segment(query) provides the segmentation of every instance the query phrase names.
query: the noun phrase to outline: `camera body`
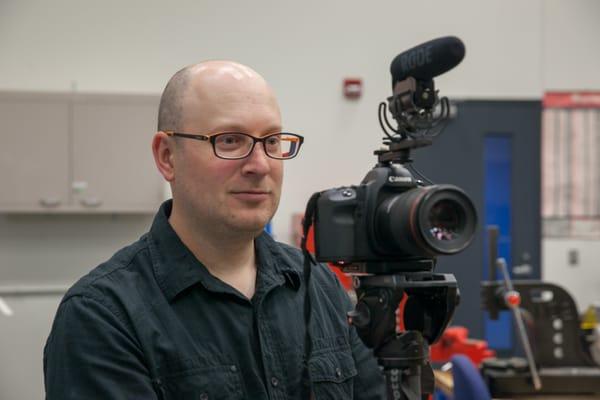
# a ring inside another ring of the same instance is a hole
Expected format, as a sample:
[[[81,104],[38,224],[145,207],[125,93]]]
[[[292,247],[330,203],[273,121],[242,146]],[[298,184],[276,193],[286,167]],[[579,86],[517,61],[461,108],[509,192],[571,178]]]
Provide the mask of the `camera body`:
[[[457,253],[467,247],[473,238],[476,225],[475,209],[469,197],[458,187],[451,185],[425,185],[416,179],[404,165],[397,163],[379,164],[370,171],[359,185],[336,188],[322,191],[317,202],[315,221],[315,243],[317,259],[342,265],[357,263],[394,263],[395,267],[409,271],[430,270],[433,262],[421,262],[434,260],[437,255]]]

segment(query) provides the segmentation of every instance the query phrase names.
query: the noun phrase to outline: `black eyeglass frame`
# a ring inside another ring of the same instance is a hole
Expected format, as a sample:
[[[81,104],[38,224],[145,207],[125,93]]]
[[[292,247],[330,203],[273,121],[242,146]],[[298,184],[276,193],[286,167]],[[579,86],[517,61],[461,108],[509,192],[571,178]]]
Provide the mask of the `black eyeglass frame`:
[[[286,160],[294,158],[297,156],[304,141],[304,137],[297,134],[286,132],[279,132],[267,135],[260,138],[241,132],[221,132],[209,135],[193,134],[177,132],[166,130],[168,131],[161,131],[170,137],[179,137],[198,140],[201,141],[208,141],[211,143],[215,156],[222,159],[231,160],[237,160],[247,158],[252,152],[257,142],[261,142],[262,144],[264,153],[270,158],[280,160]],[[220,136],[230,134],[239,134],[251,138],[253,141],[252,145],[248,153],[243,156],[237,157],[224,157],[218,154],[216,148],[216,139]],[[264,142],[271,137],[276,135],[289,135],[298,138],[297,149],[292,157],[277,157],[273,156],[268,153]]]

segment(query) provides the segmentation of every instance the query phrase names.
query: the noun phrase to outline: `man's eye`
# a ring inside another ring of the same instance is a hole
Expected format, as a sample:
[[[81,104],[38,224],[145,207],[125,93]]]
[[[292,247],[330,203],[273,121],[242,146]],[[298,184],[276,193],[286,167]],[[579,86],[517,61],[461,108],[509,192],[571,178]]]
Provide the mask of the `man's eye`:
[[[218,143],[224,145],[234,145],[239,144],[242,140],[242,138],[237,135],[226,135],[219,137],[217,140]]]
[[[280,141],[281,140],[277,137],[272,137],[267,140],[267,144],[273,146],[278,145]]]

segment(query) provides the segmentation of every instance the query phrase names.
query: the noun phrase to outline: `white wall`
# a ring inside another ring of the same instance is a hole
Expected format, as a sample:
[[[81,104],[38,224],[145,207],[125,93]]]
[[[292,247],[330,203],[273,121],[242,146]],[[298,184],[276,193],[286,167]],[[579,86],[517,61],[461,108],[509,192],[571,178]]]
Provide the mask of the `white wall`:
[[[378,98],[388,93],[388,65],[395,54],[422,41],[441,35],[456,34],[466,41],[469,55],[462,66],[445,79],[445,90],[450,94],[483,97],[535,97],[541,95],[542,5],[540,1],[488,1],[464,0],[448,2],[373,1],[369,5],[338,0],[332,1],[309,0],[300,2],[267,0],[249,2],[212,0],[179,2],[177,7],[165,2],[108,0],[98,4],[87,1],[59,0],[50,3],[39,0],[4,0],[1,5],[0,44],[3,54],[1,67],[0,88],[69,90],[74,81],[82,91],[159,92],[170,75],[179,67],[205,58],[233,58],[249,64],[265,74],[283,96],[295,99],[292,105],[306,106],[298,92],[314,97],[310,89],[318,89],[321,97],[330,88],[338,95],[340,78],[347,74],[359,74],[365,77]]]
[[[543,52],[542,63],[543,89],[548,91],[555,90],[600,90],[600,55],[598,41],[600,28],[598,22],[600,15],[600,2],[593,0],[578,0],[572,1],[552,0],[542,2],[543,16],[542,21],[543,29],[542,34]]]
[[[0,89],[20,90],[159,93],[173,72],[185,65],[205,59],[218,58],[234,59],[253,66],[271,82],[280,98],[286,128],[306,135],[307,142],[301,157],[286,164],[286,179],[281,206],[273,224],[279,240],[289,241],[291,213],[302,211],[311,192],[331,187],[357,183],[375,161],[370,151],[378,146],[381,135],[376,116],[377,104],[390,94],[389,62],[400,52],[426,40],[449,34],[461,37],[467,46],[467,56],[461,65],[435,81],[443,94],[456,98],[503,99],[538,99],[546,89],[581,89],[600,90],[600,53],[598,49],[600,2],[593,0],[468,0],[438,1],[374,0],[370,2],[257,0],[252,1],[208,0],[169,2],[150,0],[107,0],[100,2],[68,0],[0,0]],[[0,217],[0,276],[3,283],[70,283],[125,243],[135,240],[149,225],[152,217],[33,217]],[[340,94],[343,77],[356,76],[364,78],[364,96],[358,102],[346,102]],[[559,279],[569,272],[557,262],[555,242],[545,242],[544,263],[551,265],[549,276]]]
[[[118,216],[106,215],[0,215],[0,286],[27,285],[63,285],[72,283],[92,268],[110,257],[116,250],[137,239],[149,228],[153,217],[141,215],[122,215]]]

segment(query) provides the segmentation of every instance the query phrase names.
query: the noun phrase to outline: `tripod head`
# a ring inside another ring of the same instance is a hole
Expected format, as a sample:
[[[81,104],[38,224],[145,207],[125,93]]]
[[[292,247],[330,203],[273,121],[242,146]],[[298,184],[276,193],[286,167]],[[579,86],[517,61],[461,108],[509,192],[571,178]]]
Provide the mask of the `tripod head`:
[[[458,287],[453,275],[449,274],[436,274],[429,272],[408,273],[362,276],[355,276],[354,284],[358,300],[354,311],[348,314],[350,323],[355,326],[360,337],[367,346],[372,348],[386,376],[388,399],[421,399],[421,394],[433,392],[433,372],[428,361],[428,346],[439,339],[453,315],[460,298]]]

